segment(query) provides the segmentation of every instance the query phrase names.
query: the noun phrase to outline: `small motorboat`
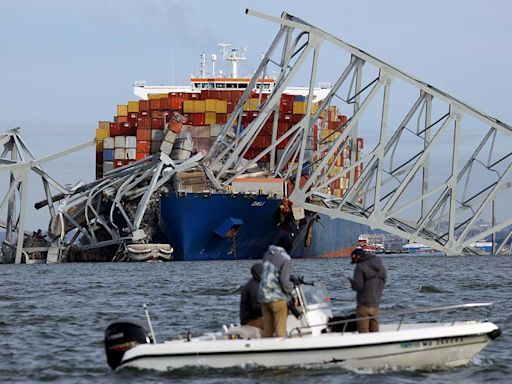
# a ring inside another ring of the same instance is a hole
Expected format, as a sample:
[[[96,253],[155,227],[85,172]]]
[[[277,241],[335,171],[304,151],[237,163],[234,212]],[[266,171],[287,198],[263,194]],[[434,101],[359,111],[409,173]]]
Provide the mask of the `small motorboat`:
[[[106,328],[104,340],[108,364],[115,370],[131,367],[164,371],[190,366],[200,366],[216,368],[261,366],[266,367],[282,367],[296,365],[335,365],[348,369],[430,369],[462,366],[466,364],[492,340],[501,334],[500,328],[491,322],[475,319],[476,311],[470,311],[493,305],[489,303],[473,303],[381,313],[380,319],[393,319],[395,322],[381,322],[380,331],[373,333],[357,333],[354,317],[333,317],[330,298],[323,283],[308,284],[302,283],[295,286],[300,304],[287,319],[287,337],[261,338],[261,329],[248,326],[223,326],[222,331],[207,333],[194,337],[189,333],[181,338],[157,343],[146,305],[145,312],[147,324],[134,320],[125,320],[113,322]],[[417,322],[405,322],[408,318],[424,319]],[[440,321],[450,313],[451,319]]]
[[[142,262],[169,261],[172,259],[173,248],[168,244],[128,244],[126,248],[125,256],[129,261]]]

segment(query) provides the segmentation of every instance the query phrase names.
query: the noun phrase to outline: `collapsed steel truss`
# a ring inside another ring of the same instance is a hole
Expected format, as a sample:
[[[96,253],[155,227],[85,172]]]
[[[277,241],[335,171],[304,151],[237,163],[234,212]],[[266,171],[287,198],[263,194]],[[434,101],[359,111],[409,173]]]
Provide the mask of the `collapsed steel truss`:
[[[386,63],[300,19],[285,13],[279,18],[248,10],[248,14],[277,23],[280,28],[243,95],[205,160],[220,185],[228,184],[269,153],[271,175],[293,178],[296,186],[290,198],[295,205],[330,216],[364,224],[426,245],[450,255],[476,252],[473,243],[492,237],[492,254],[500,253],[511,239],[510,193],[512,160],[511,144],[512,128],[448,95],[444,92],[401,71]],[[307,111],[302,120],[281,136],[277,135],[280,96],[309,59],[309,94],[307,98]],[[337,75],[330,91],[316,112],[312,113],[320,52],[327,43],[339,53],[333,56],[339,63],[346,54],[346,66]],[[279,73],[274,91],[264,103],[259,96],[259,115],[247,128],[240,130],[244,106],[258,81],[271,71],[271,66],[276,66]],[[321,140],[316,148],[310,147],[313,127],[321,124],[321,116],[328,107],[336,102],[341,103],[348,120],[329,138]],[[272,144],[235,173],[230,172],[247,151],[267,121],[273,121]],[[333,174],[333,163],[328,160],[348,146],[351,150],[350,165]],[[365,145],[366,155],[357,157],[356,137],[361,135],[366,138],[363,125],[375,138],[373,145]],[[342,197],[335,196],[326,188],[332,181],[349,176],[348,187]],[[393,89],[406,86],[408,98],[392,103]],[[238,124],[237,137],[233,143],[223,140],[232,128]],[[309,172],[308,180],[298,186],[304,170]],[[284,148],[277,160],[276,148]],[[313,203],[313,198],[322,200],[322,204]],[[364,165],[361,175],[355,173]]]
[[[25,231],[26,219],[26,205],[29,176],[32,172],[41,179],[46,196],[46,204],[49,210],[50,217],[55,217],[56,213],[51,194],[51,187],[64,194],[70,193],[67,189],[51,177],[43,169],[41,165],[94,144],[93,140],[38,159],[34,157],[19,134],[19,128],[6,131],[0,135],[0,145],[3,149],[0,159],[0,173],[8,172],[9,183],[3,184],[9,186],[0,205],[0,215],[6,214],[6,220],[0,220],[0,226],[5,228],[6,232],[4,241],[2,245],[0,263],[21,263],[23,258],[25,263],[31,263],[30,252],[48,252],[46,247],[33,248],[25,246],[26,237],[31,234]]]

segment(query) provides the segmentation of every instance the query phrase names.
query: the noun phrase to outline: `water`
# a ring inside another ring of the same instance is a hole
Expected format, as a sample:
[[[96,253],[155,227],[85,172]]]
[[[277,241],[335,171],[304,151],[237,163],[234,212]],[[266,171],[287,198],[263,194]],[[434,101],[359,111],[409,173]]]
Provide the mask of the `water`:
[[[185,334],[188,329],[194,334],[207,330],[219,330],[219,325],[238,320],[239,288],[249,277],[250,261],[181,262],[153,264],[119,263],[94,263],[22,266],[0,265],[0,383],[52,382],[59,383],[123,383],[127,382],[220,383],[341,383],[345,382],[374,383],[452,382],[456,383],[509,382],[512,371],[512,344],[509,327],[512,316],[512,257],[423,257],[402,255],[383,257],[388,273],[388,282],[381,305],[381,309],[397,309],[424,306],[490,301],[495,302],[489,319],[502,327],[503,335],[492,343],[466,367],[430,372],[397,372],[360,374],[337,368],[238,369],[218,370],[194,368],[165,373],[131,370],[115,373],[107,366],[103,348],[103,332],[109,322],[124,317],[143,317],[142,303],[149,303],[156,335],[159,340]],[[352,274],[353,267],[347,259],[315,260],[293,260],[294,272],[310,280],[321,279],[331,292],[335,314],[346,313],[354,308],[354,293],[350,290],[345,277]]]

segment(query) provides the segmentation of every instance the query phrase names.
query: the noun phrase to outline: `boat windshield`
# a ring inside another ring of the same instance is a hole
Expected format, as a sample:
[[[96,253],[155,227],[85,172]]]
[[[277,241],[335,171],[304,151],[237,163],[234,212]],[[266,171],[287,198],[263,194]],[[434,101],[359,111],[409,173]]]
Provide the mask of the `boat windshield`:
[[[328,307],[330,308],[331,304],[330,298],[327,289],[323,283],[314,283],[313,285],[309,285],[304,284],[300,285],[300,289],[302,298],[307,309],[314,309]]]

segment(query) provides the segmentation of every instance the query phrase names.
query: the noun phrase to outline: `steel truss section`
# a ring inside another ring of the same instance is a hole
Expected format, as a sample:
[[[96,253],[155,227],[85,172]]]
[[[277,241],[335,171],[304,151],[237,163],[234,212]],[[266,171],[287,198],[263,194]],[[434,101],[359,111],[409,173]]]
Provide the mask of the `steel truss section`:
[[[362,223],[428,246],[450,255],[479,253],[475,243],[484,239],[492,241],[492,255],[509,249],[512,236],[512,219],[510,213],[510,196],[512,157],[511,147],[512,130],[510,126],[471,107],[439,89],[417,79],[352,45],[286,12],[279,18],[247,9],[246,13],[278,24],[280,28],[246,90],[205,160],[218,184],[226,187],[237,177],[270,154],[270,174],[292,180],[296,184],[290,198],[295,205],[336,218]],[[303,118],[284,134],[276,135],[277,123],[281,117],[279,105],[282,94],[301,70],[306,72],[310,88],[307,98],[307,110]],[[260,95],[258,117],[242,131],[240,125],[245,104],[258,80],[271,71],[270,66],[277,66],[279,73],[273,93],[263,103]],[[346,57],[346,63],[335,77],[329,93],[319,104],[318,110],[313,111],[314,85],[317,81],[320,56],[326,46],[335,51],[329,58],[341,64]],[[240,162],[268,120],[273,122],[272,143],[251,161]],[[313,147],[311,141],[315,129],[325,127],[326,114],[332,105],[339,105],[348,119],[323,137],[316,137],[317,142]],[[348,180],[341,196],[335,195],[329,186],[341,179]],[[333,162],[343,151],[350,153],[349,160],[340,167]],[[364,153],[357,139],[360,135],[365,139]],[[234,131],[236,137],[234,141],[225,140]],[[280,147],[280,157],[275,155]]]
[[[52,178],[43,170],[42,165],[46,163],[87,147],[94,144],[94,140],[67,149],[38,159],[34,157],[19,134],[20,127],[6,131],[0,135],[0,148],[4,148],[0,157],[0,173],[9,179],[3,186],[8,186],[7,191],[0,204],[0,214],[5,215],[6,219],[0,221],[0,226],[5,228],[6,232],[4,241],[2,245],[0,262],[20,264],[23,260],[26,264],[34,262],[30,257],[31,252],[45,252],[47,247],[28,247],[25,243],[31,233],[25,231],[27,190],[29,185],[29,176],[32,172],[41,179],[46,197],[45,201],[51,218],[56,216],[51,193],[51,187],[64,194],[70,193],[67,189]]]

